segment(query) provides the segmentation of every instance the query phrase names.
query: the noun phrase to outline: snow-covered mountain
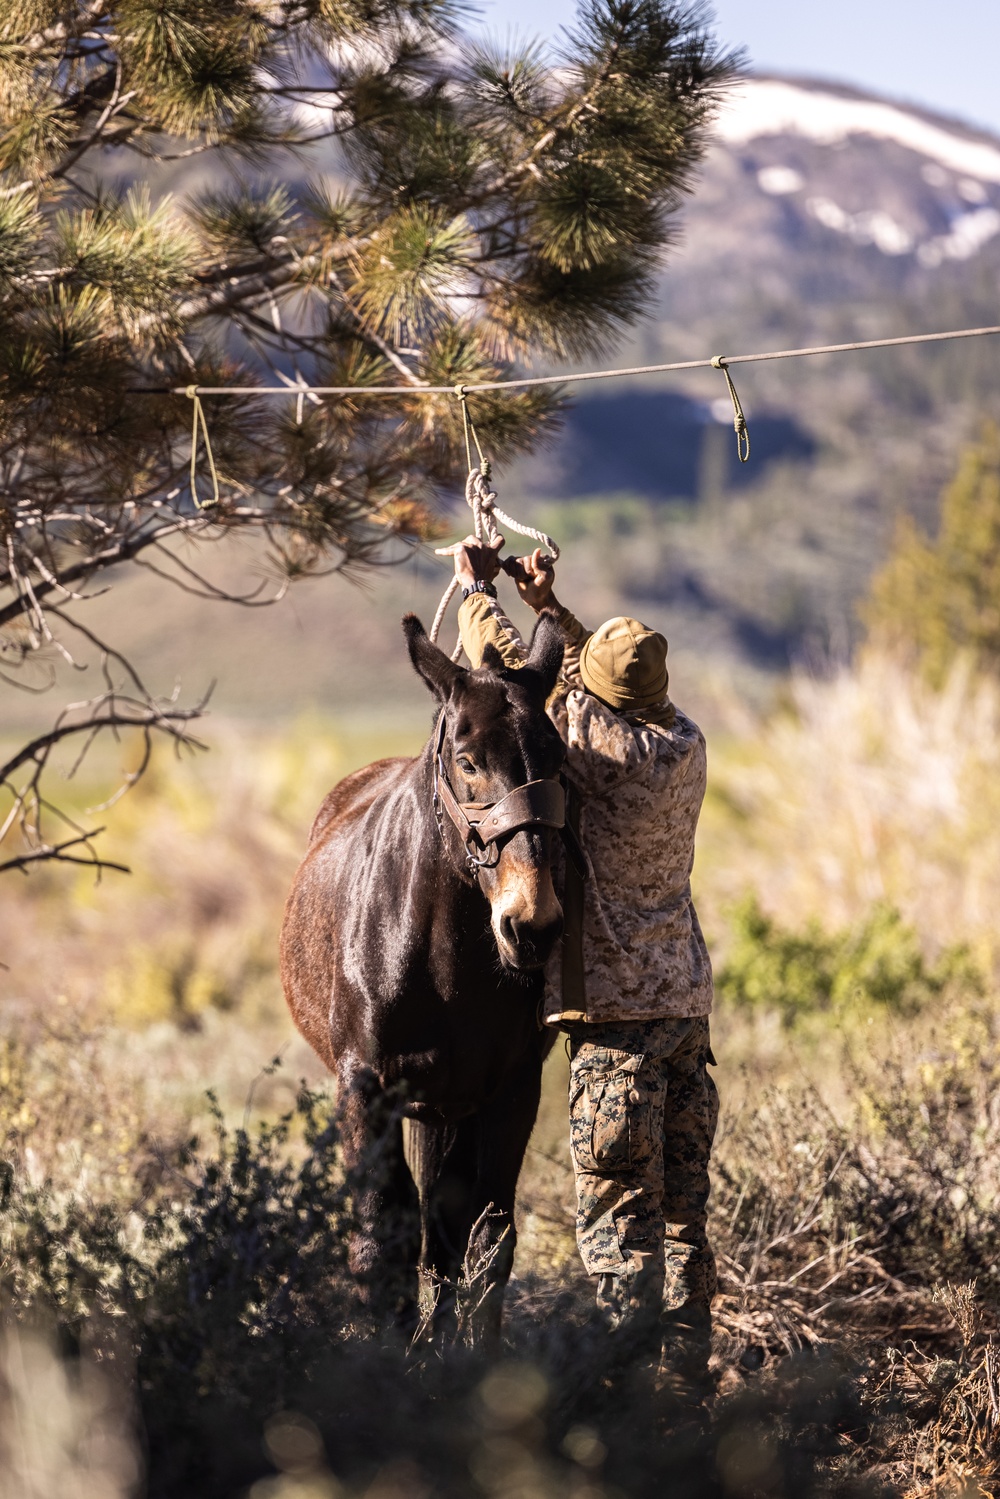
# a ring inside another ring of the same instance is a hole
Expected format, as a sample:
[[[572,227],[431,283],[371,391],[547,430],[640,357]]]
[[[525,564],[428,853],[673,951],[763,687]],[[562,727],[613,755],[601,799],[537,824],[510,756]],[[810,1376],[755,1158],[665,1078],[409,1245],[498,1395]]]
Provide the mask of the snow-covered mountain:
[[[766,196],[789,199],[798,215],[890,258],[911,257],[922,267],[934,269],[947,260],[968,261],[1000,233],[1000,142],[926,113],[844,90],[777,79],[749,79],[729,100],[715,130],[723,149],[755,170],[757,188]],[[885,168],[873,171],[869,151],[865,172],[856,171],[858,149],[878,142]]]
[[[694,195],[683,207],[681,235],[662,278],[659,309],[620,361],[688,359],[719,351],[734,352],[1000,322],[1000,141],[954,121],[833,84],[766,77],[748,79],[733,90],[715,126],[715,145],[707,158]],[[862,400],[890,412],[905,393],[870,384],[884,370],[891,386],[905,367],[911,407],[974,398],[982,368],[994,368],[1000,347],[965,346],[908,356],[858,356],[835,363],[762,366],[743,376],[757,404],[828,440],[836,440]],[[695,398],[718,387],[715,381],[686,377],[674,386]],[[957,383],[942,386],[941,369],[957,366]],[[726,401],[712,400],[713,411],[726,420]],[[608,386],[599,395],[613,397],[618,388]]]
[[[827,262],[825,301],[836,300],[845,282],[875,297],[890,287],[931,295],[936,273],[986,259],[1000,266],[1000,141],[922,110],[830,85],[769,77],[744,81],[731,95],[716,125],[717,146],[708,160],[700,188],[688,214],[685,248],[678,261],[680,275],[707,254],[713,271],[723,255],[723,268],[743,282],[752,266],[771,295],[792,290],[818,259]],[[744,242],[737,267],[728,262],[735,232]]]

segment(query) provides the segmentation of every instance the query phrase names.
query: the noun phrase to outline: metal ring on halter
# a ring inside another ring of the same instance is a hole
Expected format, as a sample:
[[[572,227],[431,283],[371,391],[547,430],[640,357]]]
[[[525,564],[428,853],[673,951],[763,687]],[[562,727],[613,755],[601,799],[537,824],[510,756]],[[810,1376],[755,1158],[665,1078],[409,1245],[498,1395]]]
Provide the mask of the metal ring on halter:
[[[478,858],[472,844],[466,843],[466,861],[470,873],[475,873],[484,868],[491,869],[496,867],[499,862],[500,850],[495,842],[487,846],[485,851],[488,855],[491,848],[495,857],[491,858],[486,857]]]

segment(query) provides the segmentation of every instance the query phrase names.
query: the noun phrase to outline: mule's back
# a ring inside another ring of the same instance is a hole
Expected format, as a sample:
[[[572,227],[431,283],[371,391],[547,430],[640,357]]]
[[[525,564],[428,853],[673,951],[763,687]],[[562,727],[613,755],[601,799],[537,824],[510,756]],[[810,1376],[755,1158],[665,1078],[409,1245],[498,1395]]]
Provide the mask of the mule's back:
[[[330,1009],[336,960],[336,871],[339,865],[352,859],[351,837],[355,828],[379,797],[392,790],[414,763],[410,757],[381,759],[343,778],[324,799],[311,828],[308,851],[298,869],[285,908],[280,941],[280,970],[285,996],[299,1031],[331,1070],[336,1063],[331,1044]]]
[[[392,757],[378,760],[344,777],[328,794],[321,805],[310,830],[309,850],[328,832],[361,816],[380,793],[394,783],[405,768],[414,762],[411,757]]]

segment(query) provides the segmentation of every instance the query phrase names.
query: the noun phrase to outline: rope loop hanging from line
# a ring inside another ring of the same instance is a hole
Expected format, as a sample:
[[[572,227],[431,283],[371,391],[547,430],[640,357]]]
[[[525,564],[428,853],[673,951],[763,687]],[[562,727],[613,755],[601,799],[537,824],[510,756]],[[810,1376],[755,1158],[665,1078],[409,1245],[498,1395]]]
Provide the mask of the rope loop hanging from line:
[[[468,392],[465,385],[460,384],[455,386],[455,393],[461,404],[463,419],[463,427],[468,471],[472,473],[474,466],[472,460],[470,437],[474,441],[480,462],[480,470],[488,483],[491,469],[489,460],[484,456],[477,432],[468,407]]]
[[[725,377],[734,412],[734,428],[737,439],[738,460],[741,464],[748,462],[750,455],[750,437],[744,413],[725,356],[717,355],[711,358],[712,367],[721,370]]]
[[[491,486],[491,462],[484,454],[468,404],[468,392],[464,384],[457,384],[453,391],[460,402],[463,416],[463,429],[468,469],[465,490],[465,498],[473,513],[474,532],[478,541],[494,546],[500,534],[497,521],[507,529],[529,538],[546,547],[553,563],[560,557],[560,548],[550,535],[517,521],[496,505],[497,493]],[[436,642],[451,599],[460,586],[457,576],[452,578],[439,603],[430,631],[430,641]],[[460,639],[450,658],[455,662],[460,658],[463,648]],[[473,463],[472,449],[474,444],[479,461],[478,466]]]
[[[491,464],[484,454],[469,410],[467,391],[462,384],[456,387],[456,394],[461,404],[465,445],[468,469],[465,492],[466,500],[473,512],[474,529],[477,540],[495,544],[499,532],[494,517],[494,510],[497,493],[491,487]],[[473,464],[472,451],[473,442],[479,459],[478,467]]]
[[[219,504],[220,498],[219,482],[206,419],[196,384],[185,387],[185,394],[192,402],[192,426],[190,472],[190,489],[193,502],[196,508],[203,510]],[[213,487],[213,497],[201,502],[197,490],[197,461],[200,432],[203,436]]]

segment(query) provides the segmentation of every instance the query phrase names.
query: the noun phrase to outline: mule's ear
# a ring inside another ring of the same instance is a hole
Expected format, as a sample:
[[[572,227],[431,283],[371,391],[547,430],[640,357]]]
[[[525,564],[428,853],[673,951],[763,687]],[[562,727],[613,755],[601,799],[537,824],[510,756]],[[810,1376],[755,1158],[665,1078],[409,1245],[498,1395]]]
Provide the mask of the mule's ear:
[[[402,624],[411,661],[417,672],[442,703],[448,700],[457,681],[465,675],[465,670],[456,664],[429,639],[421,622],[415,614],[409,613],[403,617]]]
[[[488,642],[483,647],[481,666],[499,675],[504,676],[509,674],[509,669],[506,665],[500,653],[492,643]]]
[[[548,698],[555,686],[563,660],[565,637],[554,611],[542,610],[533,634],[526,666],[536,674],[540,681],[544,698]]]

